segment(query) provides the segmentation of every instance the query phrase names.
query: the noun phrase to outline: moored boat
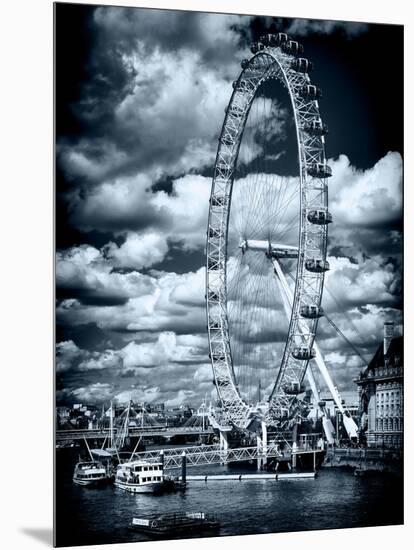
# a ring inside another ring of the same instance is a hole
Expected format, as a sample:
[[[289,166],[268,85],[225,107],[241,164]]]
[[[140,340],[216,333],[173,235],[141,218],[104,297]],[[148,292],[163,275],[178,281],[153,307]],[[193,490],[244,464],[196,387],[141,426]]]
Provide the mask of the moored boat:
[[[123,490],[134,493],[158,493],[163,491],[164,487],[164,475],[162,462],[151,462],[139,460],[135,461],[125,462],[118,465],[115,477],[115,486]]]
[[[214,532],[220,530],[220,524],[215,515],[202,512],[175,512],[160,515],[142,518],[133,518],[131,527],[138,530],[154,536],[170,536],[176,534],[183,535],[194,532],[198,533],[206,531]]]
[[[106,484],[109,480],[106,469],[100,462],[96,461],[81,461],[76,464],[73,476],[73,482],[78,485],[82,486],[93,487],[100,486]]]

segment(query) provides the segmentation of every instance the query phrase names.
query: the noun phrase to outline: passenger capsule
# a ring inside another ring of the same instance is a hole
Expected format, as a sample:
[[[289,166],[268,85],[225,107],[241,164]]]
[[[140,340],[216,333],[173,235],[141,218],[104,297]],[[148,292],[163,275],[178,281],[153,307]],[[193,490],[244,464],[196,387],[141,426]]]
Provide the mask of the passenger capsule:
[[[247,68],[249,64],[249,59],[243,59],[241,62],[241,67],[243,70]]]
[[[274,34],[271,33],[263,35],[260,38],[260,42],[266,47],[277,47],[284,41],[286,42],[288,39],[287,35],[281,33],[277,34],[273,33]],[[281,40],[278,36],[282,36],[286,38]]]
[[[308,212],[307,217],[308,221],[313,224],[320,225],[326,225],[330,223],[332,223],[332,214],[328,211],[325,209],[315,209],[317,210],[312,210]]]
[[[271,42],[272,38],[273,35],[269,34],[265,34],[260,37],[260,42],[266,47],[271,46]]]
[[[327,271],[330,269],[329,262],[325,260],[313,258],[305,261],[305,267],[307,271],[314,273],[322,273]]]
[[[312,319],[316,319],[321,317],[324,315],[322,307],[321,307],[314,305],[304,305],[300,307],[300,314],[303,318]]]
[[[305,391],[305,387],[301,384],[298,382],[292,382],[289,384],[287,384],[283,386],[284,393],[288,395],[297,395]]]
[[[297,55],[303,53],[304,49],[302,45],[296,41],[288,40],[288,41],[283,43],[281,47],[282,51],[285,53],[293,55]]]
[[[315,357],[316,353],[314,349],[306,346],[301,346],[299,347],[295,347],[292,351],[292,355],[295,359],[302,360],[309,360]]]
[[[238,81],[233,81],[232,84],[233,89],[237,89],[236,88],[238,84]]]
[[[313,135],[319,136],[328,134],[328,126],[322,122],[323,121],[319,118],[320,119],[315,119],[305,124],[303,128],[308,134]]]
[[[313,163],[307,166],[307,172],[310,176],[320,178],[327,178],[332,176],[332,171],[331,167],[324,163]]]
[[[264,44],[260,42],[255,42],[251,45],[250,49],[253,54],[255,54],[264,49]]]
[[[313,69],[313,63],[307,59],[303,58],[297,58],[299,59],[294,59],[291,64],[291,68],[297,72],[304,73],[308,73],[312,71]]]
[[[274,39],[275,45],[279,46],[289,41],[289,36],[285,33],[277,33]]]
[[[322,97],[322,93],[321,89],[314,85],[309,84],[304,86],[299,90],[299,94],[302,98],[312,100],[316,100]]]

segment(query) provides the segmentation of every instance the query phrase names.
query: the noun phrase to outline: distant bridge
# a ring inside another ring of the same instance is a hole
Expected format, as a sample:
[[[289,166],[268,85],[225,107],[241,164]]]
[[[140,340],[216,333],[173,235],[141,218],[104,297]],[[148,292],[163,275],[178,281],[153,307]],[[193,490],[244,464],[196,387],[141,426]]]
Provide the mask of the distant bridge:
[[[212,427],[189,427],[184,426],[180,427],[137,427],[129,428],[126,436],[133,437],[163,437],[168,438],[179,435],[212,435],[214,431]],[[110,428],[103,429],[88,429],[66,430],[56,430],[56,443],[60,442],[81,440],[86,439],[104,439],[110,437]],[[113,428],[113,438],[115,439],[118,432],[122,429]]]

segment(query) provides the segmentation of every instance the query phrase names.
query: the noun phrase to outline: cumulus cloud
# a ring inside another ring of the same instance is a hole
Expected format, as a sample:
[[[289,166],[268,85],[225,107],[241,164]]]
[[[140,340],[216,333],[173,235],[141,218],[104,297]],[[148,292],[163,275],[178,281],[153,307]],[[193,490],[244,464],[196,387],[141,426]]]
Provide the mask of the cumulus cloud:
[[[79,371],[99,370],[106,369],[110,369],[111,371],[122,368],[122,361],[117,352],[113,350],[109,349],[101,353],[97,352],[93,352],[88,354],[88,358],[81,362],[77,367]]]
[[[184,397],[199,395],[200,399],[205,392],[206,381],[211,385],[212,376],[210,364],[206,365],[207,353],[207,343],[206,336],[188,335],[177,335],[172,332],[161,332],[155,341],[141,343],[133,341],[120,349],[107,349],[100,352],[79,349],[72,341],[59,343],[57,351],[57,371],[61,376],[61,380],[66,386],[61,396],[67,400],[104,401],[111,397],[120,402],[125,402],[129,400],[150,402],[161,399],[169,399],[181,405]],[[100,382],[77,385],[77,380],[89,381],[91,377],[99,376]],[[210,372],[209,376],[205,371],[207,366]],[[85,374],[90,377],[82,378]]]
[[[152,292],[154,282],[151,277],[136,271],[125,273],[121,273],[113,271],[114,266],[112,262],[106,259],[101,251],[89,245],[82,245],[57,252],[56,259],[56,283],[58,292],[62,292],[64,296],[70,296],[68,305],[73,302],[73,296],[80,303],[99,306],[107,305],[112,306],[126,303],[130,297],[139,296]]]
[[[104,383],[98,382],[89,385],[85,387],[80,387],[73,390],[69,392],[69,396],[78,400],[82,402],[100,402],[109,400],[112,396],[113,387],[108,383]]]
[[[163,396],[158,386],[155,386],[147,388],[139,389],[136,388],[126,389],[115,394],[113,399],[120,404],[127,403],[132,400],[135,403],[151,403],[159,401]]]
[[[292,20],[285,29],[287,33],[296,36],[306,36],[312,34],[331,34],[335,32],[340,32],[348,38],[352,38],[367,31],[368,29],[368,25],[364,23],[327,20],[300,19],[298,18]]]
[[[386,227],[401,220],[402,210],[402,159],[400,154],[396,152],[389,152],[386,156],[379,160],[372,168],[365,171],[358,170],[352,166],[349,158],[345,155],[340,155],[337,160],[329,161],[332,167],[333,175],[329,182],[330,192],[330,208],[335,216],[334,222],[346,227],[372,227],[377,228]]]
[[[143,176],[122,178],[97,186],[81,196],[75,194],[71,200],[71,219],[73,224],[87,231],[92,230],[109,231],[119,235],[126,235],[126,243],[119,248],[111,244],[108,253],[123,262],[129,257],[134,268],[134,258],[145,257],[147,251],[151,263],[145,262],[145,266],[155,263],[149,250],[151,243],[156,245],[153,252],[160,260],[167,252],[167,240],[173,243],[179,243],[186,251],[204,246],[208,211],[208,202],[212,179],[203,176],[189,174],[172,181],[171,192],[167,193],[161,190],[154,192],[150,190],[150,180]]]
[[[328,291],[324,293],[324,301],[326,309],[336,311],[340,302],[342,308],[348,309],[349,307],[362,306],[368,304],[374,304],[386,306],[395,306],[399,304],[398,286],[399,272],[395,265],[386,259],[377,256],[370,258],[361,258],[352,261],[346,257],[328,257],[330,269],[326,276],[326,286]]]
[[[231,81],[237,73],[237,64],[243,53],[243,48],[240,44],[240,28],[248,30],[249,18],[229,15],[173,12],[101,7],[94,12],[94,24],[99,38],[91,54],[96,74],[100,74],[103,81],[110,79],[111,94],[101,103],[102,87],[93,82],[84,85],[82,99],[74,108],[79,118],[90,127],[90,132],[76,143],[58,142],[59,162],[70,180],[82,179],[91,183],[98,183],[115,176],[143,172],[148,172],[159,177],[163,174],[180,174],[195,168],[199,169],[212,163],[215,155],[215,137],[220,127],[224,108],[231,94]],[[118,65],[122,76],[118,85],[114,77],[114,65]],[[101,136],[105,130],[105,141]]]
[[[128,233],[126,239],[123,244],[119,246],[115,243],[111,242],[105,246],[105,256],[113,262],[114,267],[121,267],[139,269],[151,266],[162,261],[168,252],[168,245],[165,236],[155,233],[146,233],[142,234]]]
[[[124,367],[129,369],[137,367],[148,367],[162,365],[167,365],[171,363],[196,363],[205,361],[207,350],[206,340],[189,335],[185,337],[176,336],[174,332],[164,332],[159,335],[157,342],[151,343],[145,343],[137,344],[131,341],[126,347],[119,351],[119,353],[123,360]]]
[[[82,325],[93,322],[102,329],[121,331],[166,331],[171,330],[178,333],[192,333],[205,330],[204,289],[204,278],[205,268],[201,268],[196,272],[180,274],[168,272],[155,272],[145,275],[135,271],[124,273],[113,273],[110,264],[98,254],[93,262],[72,266],[64,266],[63,272],[64,276],[59,277],[61,272],[58,264],[58,283],[63,280],[64,288],[73,292],[73,297],[62,299],[57,308],[57,320],[67,326]],[[78,249],[73,249],[65,258],[69,265],[73,256],[78,261]],[[112,301],[97,300],[97,296],[106,298],[111,293]],[[100,291],[98,295],[94,285],[98,285]]]
[[[72,340],[59,342],[56,346],[56,369],[57,373],[65,372],[71,369],[81,360],[83,356],[83,352]]]

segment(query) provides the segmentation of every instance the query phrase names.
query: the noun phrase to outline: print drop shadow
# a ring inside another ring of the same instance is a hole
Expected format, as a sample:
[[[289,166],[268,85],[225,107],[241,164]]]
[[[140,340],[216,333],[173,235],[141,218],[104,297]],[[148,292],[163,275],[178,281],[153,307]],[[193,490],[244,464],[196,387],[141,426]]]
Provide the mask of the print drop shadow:
[[[24,528],[26,527],[20,529],[21,532],[30,537],[41,542],[49,547],[53,547],[53,528]]]

